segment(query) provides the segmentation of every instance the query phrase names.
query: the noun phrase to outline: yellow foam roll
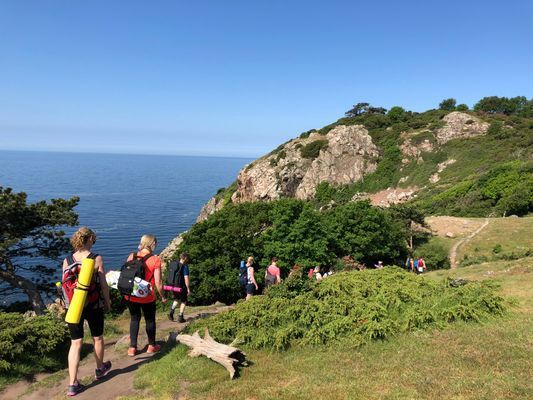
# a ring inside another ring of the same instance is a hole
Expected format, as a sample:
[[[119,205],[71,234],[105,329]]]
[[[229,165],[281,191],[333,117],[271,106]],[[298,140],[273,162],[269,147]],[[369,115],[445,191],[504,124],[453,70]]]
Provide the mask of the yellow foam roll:
[[[82,260],[82,264],[78,279],[65,319],[66,323],[79,324],[83,310],[87,299],[89,286],[91,282],[95,267],[95,260],[93,259],[86,258]]]

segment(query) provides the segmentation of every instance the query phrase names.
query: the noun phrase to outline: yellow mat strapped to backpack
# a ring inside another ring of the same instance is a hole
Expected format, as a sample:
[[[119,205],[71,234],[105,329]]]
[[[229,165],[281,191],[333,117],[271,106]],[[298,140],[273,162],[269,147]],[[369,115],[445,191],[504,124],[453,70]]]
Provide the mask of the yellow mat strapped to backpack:
[[[66,323],[79,324],[83,310],[87,299],[89,286],[90,286],[95,267],[95,259],[86,258],[82,260],[82,265],[78,277],[76,287],[72,296],[65,319]]]

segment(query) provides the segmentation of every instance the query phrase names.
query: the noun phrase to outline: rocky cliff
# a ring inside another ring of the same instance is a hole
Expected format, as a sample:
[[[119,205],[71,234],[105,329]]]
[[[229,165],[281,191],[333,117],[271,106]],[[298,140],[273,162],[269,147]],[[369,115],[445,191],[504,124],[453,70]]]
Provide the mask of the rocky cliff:
[[[379,161],[383,156],[383,149],[378,147],[366,127],[360,124],[352,125],[338,124],[323,135],[318,131],[308,132],[280,146],[270,153],[254,161],[241,170],[230,192],[215,196],[202,208],[197,221],[201,221],[231,202],[236,203],[252,201],[268,201],[285,198],[311,199],[315,194],[317,185],[327,181],[333,187],[351,184],[359,181],[376,170]],[[418,165],[424,162],[424,154],[433,152],[452,139],[477,137],[486,133],[490,125],[472,114],[455,111],[443,116],[437,128],[430,130],[426,127],[418,129],[407,129],[399,135],[398,147],[401,151],[403,167],[415,160]],[[409,200],[416,192],[416,188],[410,187],[408,196],[389,196],[395,189],[389,189],[385,196],[378,193],[374,196],[367,196],[377,205],[386,205],[396,202]],[[428,183],[438,182],[438,174],[455,161],[450,160],[442,162],[435,168]],[[409,177],[402,177],[398,183],[406,182]]]

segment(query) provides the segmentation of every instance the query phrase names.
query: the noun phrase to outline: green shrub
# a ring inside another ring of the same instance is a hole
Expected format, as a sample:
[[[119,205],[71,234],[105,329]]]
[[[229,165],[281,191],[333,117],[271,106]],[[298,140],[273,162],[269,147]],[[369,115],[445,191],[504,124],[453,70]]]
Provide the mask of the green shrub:
[[[316,132],[316,129],[313,129],[309,130],[300,134],[299,137],[303,139],[307,138],[312,134],[310,133]]]
[[[277,155],[276,158],[276,162],[278,162],[286,157],[286,152],[285,150],[281,150]]]
[[[234,310],[194,323],[188,331],[201,330],[208,326],[211,335],[217,340],[228,343],[236,339],[253,348],[285,349],[294,344],[322,345],[339,341],[347,341],[354,345],[361,345],[373,339],[384,339],[400,333],[434,326],[439,327],[454,321],[479,321],[504,312],[504,300],[495,294],[494,288],[484,283],[472,282],[455,288],[446,281],[431,281],[396,268],[386,268],[381,270],[341,272],[312,285],[311,290],[302,290],[295,296],[280,296],[282,289],[238,303]]]
[[[441,269],[445,269],[450,268],[450,261],[448,257],[448,252],[446,248],[442,245],[435,242],[430,241],[418,247],[415,251],[415,256],[423,258],[428,269],[429,270]]]
[[[424,131],[412,137],[411,138],[411,142],[415,145],[421,144],[422,143],[426,140],[428,140],[432,143],[436,143],[436,139],[434,135],[431,131]]]
[[[328,146],[328,140],[316,140],[303,146],[300,150],[301,155],[303,158],[314,159],[318,157],[320,151]]]
[[[39,316],[27,318],[19,313],[0,313],[0,374],[5,377],[18,377],[39,372],[56,370],[64,367],[66,363],[66,355],[69,343],[68,331],[64,322],[50,315]]]
[[[191,285],[194,289],[190,298],[192,304],[211,304],[216,301],[233,303],[242,296],[238,281],[238,266],[240,261],[251,255],[255,256],[260,267],[264,268],[273,256],[279,257],[284,274],[296,263],[306,268],[318,265],[333,266],[338,258],[349,255],[370,265],[380,260],[392,262],[404,256],[405,238],[399,224],[394,222],[387,211],[372,206],[367,202],[348,203],[323,212],[318,211],[312,203],[293,199],[285,199],[273,202],[261,202],[230,205],[210,216],[207,220],[193,226],[184,236],[184,241],[177,250],[174,257],[184,250],[191,256]],[[262,283],[262,268],[258,272],[258,283]]]

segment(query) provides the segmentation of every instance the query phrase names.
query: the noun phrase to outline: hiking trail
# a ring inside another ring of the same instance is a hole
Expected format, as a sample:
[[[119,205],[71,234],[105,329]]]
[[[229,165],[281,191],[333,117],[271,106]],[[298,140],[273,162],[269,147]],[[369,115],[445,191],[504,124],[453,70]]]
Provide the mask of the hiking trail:
[[[76,399],[85,400],[85,399],[110,400],[118,397],[139,394],[133,387],[135,374],[139,367],[166,354],[176,343],[166,341],[170,332],[181,332],[192,321],[228,310],[231,306],[214,305],[200,311],[186,314],[187,321],[183,323],[174,322],[167,319],[166,314],[158,312],[157,319],[157,343],[162,345],[161,352],[154,354],[146,354],[147,339],[143,323],[140,328],[138,341],[140,353],[133,357],[128,357],[126,353],[128,348],[129,340],[129,333],[117,339],[106,342],[105,349],[105,360],[112,361],[112,368],[105,378],[98,380],[94,379],[95,364],[91,348],[91,353],[81,360],[78,372],[79,379],[86,387],[84,391],[75,396]],[[33,382],[23,380],[8,386],[0,393],[0,397],[4,400],[27,399],[66,399],[66,391],[68,384],[68,369],[54,373],[38,374]],[[92,343],[86,339],[84,343]],[[57,380],[53,376],[58,376]]]
[[[460,246],[468,242],[483,230],[490,222],[489,218],[485,218],[485,220],[483,224],[473,232],[466,237],[460,240],[454,244],[450,250],[449,256],[451,269],[454,269],[458,267],[459,262],[456,260],[457,256],[457,252]]]

